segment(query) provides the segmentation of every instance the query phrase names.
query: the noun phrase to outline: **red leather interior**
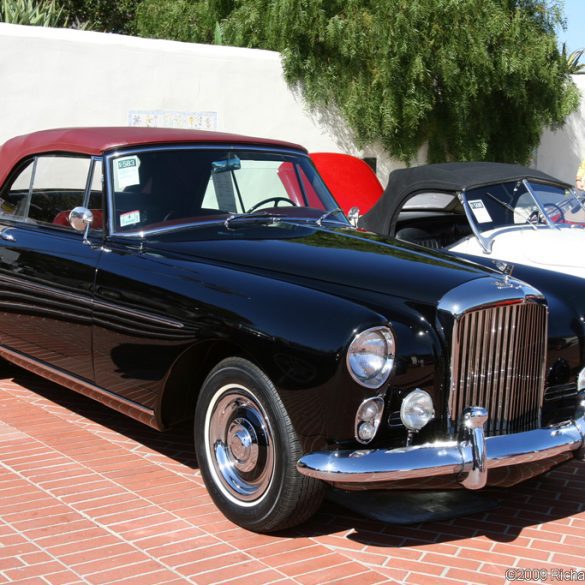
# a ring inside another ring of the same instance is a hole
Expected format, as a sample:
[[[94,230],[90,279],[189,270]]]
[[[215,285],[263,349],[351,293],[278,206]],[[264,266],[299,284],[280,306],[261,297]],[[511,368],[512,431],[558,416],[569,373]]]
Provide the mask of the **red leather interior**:
[[[55,225],[65,226],[69,226],[68,218],[71,210],[63,210],[56,215],[52,222]],[[103,229],[103,214],[102,210],[98,209],[92,209],[93,218],[93,222],[92,229]]]

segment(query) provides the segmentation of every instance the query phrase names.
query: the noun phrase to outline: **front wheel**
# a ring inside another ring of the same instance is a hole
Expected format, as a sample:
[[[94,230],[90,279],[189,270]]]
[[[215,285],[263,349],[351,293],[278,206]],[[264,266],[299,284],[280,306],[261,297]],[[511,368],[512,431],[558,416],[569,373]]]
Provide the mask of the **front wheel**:
[[[228,358],[217,365],[205,380],[198,399],[195,417],[195,446],[200,470],[211,497],[227,518],[244,528],[259,532],[268,532],[285,529],[305,521],[318,509],[323,497],[324,485],[317,480],[300,475],[296,469],[296,463],[302,454],[300,443],[283,404],[274,386],[265,374],[253,364],[241,358]]]

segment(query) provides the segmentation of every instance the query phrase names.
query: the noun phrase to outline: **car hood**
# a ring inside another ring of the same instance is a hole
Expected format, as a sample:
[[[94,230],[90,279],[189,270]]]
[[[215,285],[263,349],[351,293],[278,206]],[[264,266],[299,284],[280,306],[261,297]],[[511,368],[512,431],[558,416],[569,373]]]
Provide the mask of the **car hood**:
[[[502,260],[565,273],[585,278],[585,229],[579,228],[541,229],[535,230],[527,227],[522,229],[504,230],[492,230],[483,234],[486,237],[494,237],[491,257]],[[485,255],[476,239],[472,237],[452,247],[451,251],[477,255]]]
[[[493,273],[470,262],[457,259],[445,254],[427,251],[419,247],[350,228],[307,225],[286,220],[268,225],[257,225],[241,222],[237,227],[226,229],[223,224],[205,227],[196,227],[150,237],[143,245],[143,249],[215,263],[286,280],[302,281],[305,285],[318,287],[318,282],[349,287],[409,298],[415,301],[434,304],[448,291],[467,281],[483,277]]]

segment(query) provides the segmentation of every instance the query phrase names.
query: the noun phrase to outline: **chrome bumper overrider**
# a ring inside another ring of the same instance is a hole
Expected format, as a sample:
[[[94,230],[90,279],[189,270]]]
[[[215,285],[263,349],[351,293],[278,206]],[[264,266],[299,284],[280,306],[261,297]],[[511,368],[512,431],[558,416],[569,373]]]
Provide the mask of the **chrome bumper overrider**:
[[[554,457],[565,452],[573,451],[577,459],[585,459],[585,399],[578,405],[574,420],[556,426],[508,435],[485,437],[483,426],[488,417],[486,409],[479,407],[469,407],[464,410],[458,440],[392,449],[346,450],[315,452],[304,455],[297,464],[298,471],[302,474],[333,483],[375,483],[438,476],[455,476],[464,488],[479,489],[486,486],[488,469],[524,464]]]

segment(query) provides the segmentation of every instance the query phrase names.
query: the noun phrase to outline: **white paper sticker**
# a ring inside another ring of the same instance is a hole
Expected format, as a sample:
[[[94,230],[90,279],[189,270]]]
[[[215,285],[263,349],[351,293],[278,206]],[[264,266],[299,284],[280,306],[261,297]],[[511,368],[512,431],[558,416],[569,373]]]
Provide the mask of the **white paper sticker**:
[[[478,223],[488,223],[492,222],[492,219],[482,200],[470,200],[468,202],[471,209]]]
[[[140,210],[135,210],[124,213],[120,215],[120,226],[123,227],[136,224],[140,222]]]
[[[126,187],[140,183],[139,172],[139,162],[137,156],[130,156],[117,159],[114,161],[115,175],[115,191],[123,191]]]

